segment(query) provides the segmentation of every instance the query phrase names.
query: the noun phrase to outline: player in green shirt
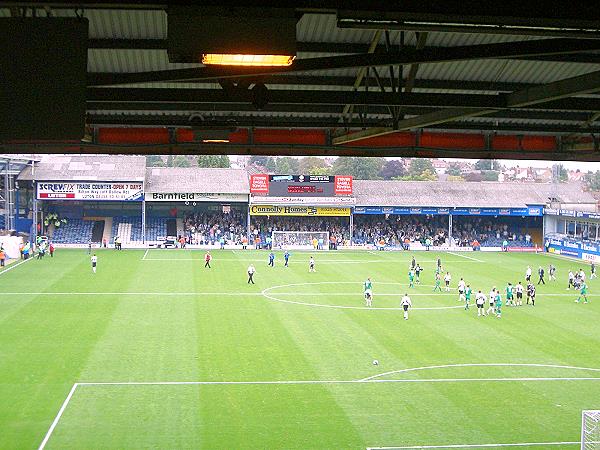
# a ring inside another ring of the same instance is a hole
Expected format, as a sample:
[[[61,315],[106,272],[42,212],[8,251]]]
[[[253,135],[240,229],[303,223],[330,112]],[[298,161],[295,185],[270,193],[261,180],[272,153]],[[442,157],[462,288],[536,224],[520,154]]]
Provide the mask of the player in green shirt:
[[[439,272],[436,272],[435,277],[435,285],[433,291],[439,290],[441,292],[442,290],[440,286],[441,281],[441,277]]]
[[[511,283],[508,283],[506,287],[506,304],[507,306],[514,305],[513,298],[513,287]]]
[[[409,288],[414,288],[414,280],[415,274],[414,276],[414,271],[411,269],[408,274],[409,280]]]
[[[587,292],[587,284],[584,282],[582,282],[582,284],[580,288],[580,294],[576,301],[574,302],[579,303],[581,298],[583,297],[584,301],[584,305],[588,303]]]
[[[502,302],[501,297],[499,291],[497,291],[495,299],[495,310],[496,316],[497,318],[501,318],[501,312]]]
[[[371,307],[372,305],[372,283],[369,276],[365,282],[364,283],[364,296],[366,304],[366,306]]]
[[[471,298],[472,290],[469,285],[466,286],[465,295],[465,310],[469,310],[469,303]]]

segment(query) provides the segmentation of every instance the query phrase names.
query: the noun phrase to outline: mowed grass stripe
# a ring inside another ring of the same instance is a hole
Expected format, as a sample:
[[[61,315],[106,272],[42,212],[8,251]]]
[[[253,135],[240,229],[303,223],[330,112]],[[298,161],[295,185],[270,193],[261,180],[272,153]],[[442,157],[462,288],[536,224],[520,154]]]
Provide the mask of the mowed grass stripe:
[[[368,275],[375,280],[375,294],[395,292],[376,283],[381,282],[406,283],[411,253],[316,253],[317,274],[308,274],[308,252],[292,252],[292,266],[286,269],[278,252],[275,269],[267,267],[267,252],[214,252],[213,270],[203,269],[203,252],[160,251],[161,255],[182,261],[141,261],[145,251],[99,251],[98,273],[93,276],[85,250],[59,250],[58,259],[27,263],[0,277],[4,293],[34,286],[41,292],[113,292],[117,295],[21,296],[26,304],[20,310],[11,295],[0,296],[0,316],[5,305],[17,311],[9,314],[0,335],[0,351],[11,350],[12,379],[0,369],[0,389],[9,396],[0,408],[0,428],[13,430],[0,439],[1,448],[18,448],[38,445],[74,381],[146,380],[153,379],[238,380],[359,379],[390,370],[436,364],[485,362],[548,363],[600,367],[597,351],[600,335],[597,325],[600,312],[595,297],[589,305],[574,305],[575,293],[564,289],[567,270],[585,265],[537,255],[472,254],[485,263],[476,263],[443,253],[414,253],[425,268],[422,281],[430,285],[438,254],[453,277],[453,288],[461,277],[487,294],[493,284],[503,289],[507,281],[523,280],[526,266],[556,264],[560,281],[538,288],[538,307],[504,308],[504,318],[476,318],[476,310],[412,311],[409,321],[403,321],[400,311],[372,314],[367,311],[331,310],[272,302],[260,297],[262,290],[276,285],[325,281],[344,282],[339,289],[313,287],[315,294],[326,299],[327,292],[352,296],[332,295],[327,301],[363,305],[361,284]],[[217,389],[188,391],[184,394],[167,391],[118,395],[89,393],[94,398],[80,411],[76,394],[73,415],[67,411],[57,430],[56,448],[83,448],[88,441],[103,447],[181,447],[274,448],[363,448],[367,446],[443,442],[508,442],[571,441],[577,434],[581,407],[591,408],[599,393],[594,381],[513,382],[470,382],[459,388],[445,387],[446,383],[412,383],[351,390],[328,386],[306,391],[275,387],[271,390]],[[440,373],[436,376],[447,378],[545,377],[546,373],[498,368],[484,372]],[[256,258],[256,285],[246,284],[247,258]],[[430,300],[457,306],[456,293]],[[176,292],[198,293],[190,296],[162,295]],[[590,292],[597,293],[597,280],[590,281]],[[146,292],[153,295],[127,295],[120,292]],[[417,303],[429,301],[425,296],[414,296]],[[286,290],[286,297],[294,298],[295,290]],[[213,295],[206,292],[232,293],[236,295]],[[388,264],[368,262],[386,258]],[[43,324],[39,332],[33,329],[40,320]],[[310,292],[298,285],[297,293]]]

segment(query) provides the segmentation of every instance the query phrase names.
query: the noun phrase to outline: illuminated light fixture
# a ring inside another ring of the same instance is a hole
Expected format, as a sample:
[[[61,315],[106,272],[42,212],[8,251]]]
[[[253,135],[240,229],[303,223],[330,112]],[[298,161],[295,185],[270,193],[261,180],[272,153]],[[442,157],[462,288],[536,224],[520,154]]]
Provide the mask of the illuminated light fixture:
[[[203,138],[202,143],[228,143],[231,141],[228,139],[204,139]]]
[[[290,66],[295,58],[295,56],[285,55],[263,55],[241,54],[202,54],[202,63],[206,65],[218,65],[241,66]]]
[[[197,63],[201,61],[204,65],[232,66],[291,66],[297,52],[296,25],[299,17],[294,8],[200,6],[187,5],[169,5],[167,12],[168,35],[167,40],[167,51],[170,63]]]

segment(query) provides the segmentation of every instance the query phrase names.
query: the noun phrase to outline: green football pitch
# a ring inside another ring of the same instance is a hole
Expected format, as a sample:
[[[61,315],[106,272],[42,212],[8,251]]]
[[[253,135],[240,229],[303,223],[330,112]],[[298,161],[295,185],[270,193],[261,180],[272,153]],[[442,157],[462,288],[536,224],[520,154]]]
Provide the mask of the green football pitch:
[[[279,251],[273,268],[267,266],[267,252],[213,250],[212,268],[205,270],[202,251],[174,250],[98,250],[98,272],[92,273],[88,251],[59,249],[55,257],[29,261],[0,272],[0,448],[86,449],[91,448],[225,448],[344,448],[438,446],[474,447],[483,444],[523,444],[519,448],[578,448],[582,409],[600,409],[600,281],[590,280],[590,304],[574,303],[577,293],[566,289],[566,273],[585,264],[546,255],[481,253],[315,252],[316,274],[308,271],[309,252],[293,252],[287,269]],[[492,287],[523,281],[526,265],[531,265],[536,283],[537,266],[557,265],[557,281],[538,286],[536,306],[504,307],[502,318],[478,317],[475,306],[466,312],[455,290],[460,277],[487,295]],[[432,293],[436,257],[452,275],[452,292]],[[409,290],[407,273],[412,254],[424,268],[419,286]],[[368,276],[373,280],[373,309],[364,308],[362,284]],[[414,305],[406,322],[398,305],[407,291]],[[256,266],[255,285],[247,284],[246,268],[251,262]]]

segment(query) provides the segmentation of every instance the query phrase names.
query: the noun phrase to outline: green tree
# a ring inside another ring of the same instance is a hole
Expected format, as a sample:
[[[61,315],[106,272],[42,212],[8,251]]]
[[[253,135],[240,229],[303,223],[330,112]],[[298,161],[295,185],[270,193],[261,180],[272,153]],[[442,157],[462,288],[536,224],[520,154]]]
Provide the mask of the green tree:
[[[204,168],[230,168],[230,158],[226,155],[198,155],[197,160],[198,166]]]
[[[459,164],[457,163],[450,163],[446,171],[446,173],[450,176],[459,177],[462,175],[462,171]]]
[[[599,170],[595,172],[590,172],[585,176],[584,180],[587,186],[590,190],[596,191],[600,191],[600,170]]]
[[[418,176],[424,173],[424,171],[428,170],[432,173],[435,173],[435,170],[431,161],[431,160],[423,158],[416,158],[411,161],[409,169],[409,175],[414,176]]]
[[[480,170],[491,170],[498,171],[502,170],[502,166],[498,160],[485,160],[481,159],[483,160],[478,160],[475,164],[475,169]]]
[[[165,164],[162,158],[158,155],[150,155],[146,157],[146,167],[163,167],[166,165]]]
[[[173,167],[189,167],[191,166],[190,162],[186,156],[182,155],[178,155],[174,158],[173,163]]]
[[[278,174],[289,175],[300,174],[300,163],[297,158],[289,157],[278,157],[275,162],[276,162],[276,171]]]
[[[386,159],[378,157],[338,157],[333,164],[333,173],[337,175],[352,175],[355,179],[368,180],[373,180],[380,179],[380,173],[382,170]]]
[[[380,172],[379,171],[379,176],[385,180],[397,179],[398,178],[406,175],[406,170],[402,161],[396,160],[387,160],[384,164]]]
[[[561,182],[567,182],[568,180],[568,172],[566,168],[561,164],[557,164],[553,166],[553,175],[554,177],[556,173],[558,176],[558,180]]]
[[[315,175],[319,174],[323,174],[324,169],[328,170],[329,169],[324,159],[317,157],[304,157],[299,160],[299,170],[301,174]]]
[[[253,164],[258,165],[265,167],[268,171],[272,172],[276,172],[276,163],[275,158],[268,156],[256,155],[252,155],[249,161],[249,164]]]
[[[486,171],[482,171],[482,180],[485,181],[498,181],[499,172],[494,170],[484,170]]]
[[[174,162],[174,158],[173,155],[168,155],[166,165],[168,167],[173,167]]]

